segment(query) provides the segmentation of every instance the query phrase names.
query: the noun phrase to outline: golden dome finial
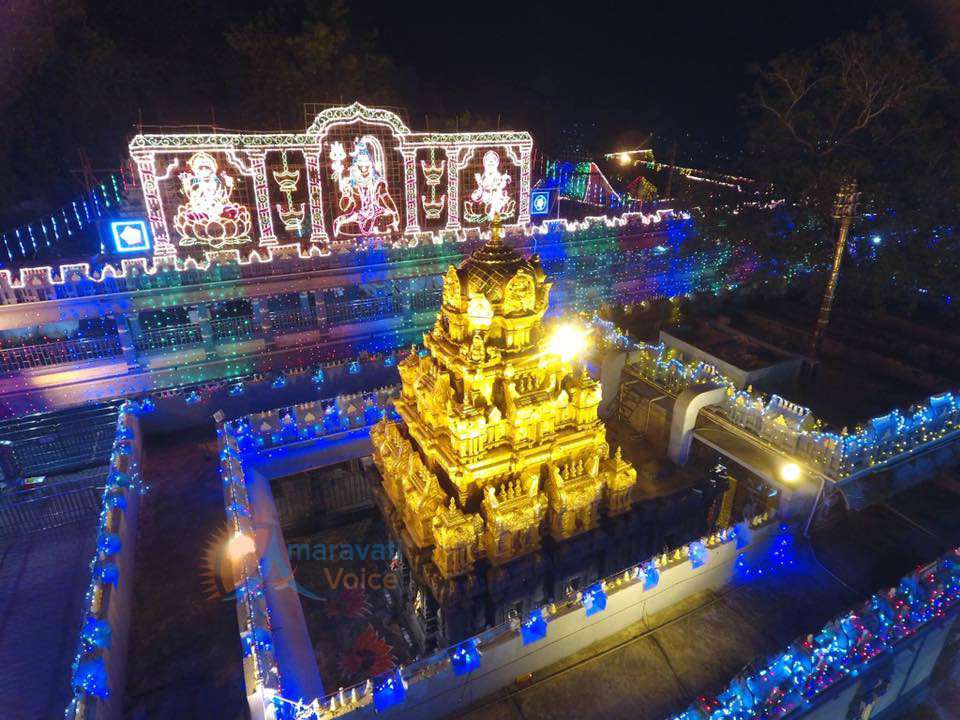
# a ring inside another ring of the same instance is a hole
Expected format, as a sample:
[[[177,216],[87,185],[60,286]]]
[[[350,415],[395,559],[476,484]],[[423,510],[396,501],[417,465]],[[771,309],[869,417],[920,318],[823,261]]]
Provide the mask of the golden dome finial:
[[[491,237],[490,244],[495,244],[502,243],[503,236],[502,231],[501,220],[499,212],[494,212],[491,221]]]

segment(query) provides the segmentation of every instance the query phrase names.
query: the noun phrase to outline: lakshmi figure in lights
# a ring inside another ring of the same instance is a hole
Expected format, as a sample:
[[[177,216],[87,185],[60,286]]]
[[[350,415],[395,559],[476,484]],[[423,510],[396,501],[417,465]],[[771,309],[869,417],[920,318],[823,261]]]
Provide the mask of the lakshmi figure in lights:
[[[251,228],[251,217],[248,208],[230,201],[235,180],[225,172],[218,173],[216,160],[208,152],[200,152],[193,155],[187,163],[191,172],[180,173],[181,191],[188,201],[178,208],[174,221],[175,226],[182,238],[180,246],[203,244],[217,248],[227,245],[248,242]]]
[[[511,181],[509,174],[499,171],[500,157],[494,150],[488,150],[483,157],[483,172],[475,174],[477,186],[471,195],[471,200],[464,202],[464,219],[470,222],[484,222],[492,218],[494,214],[498,214],[501,220],[510,219],[513,215],[515,207],[515,201],[508,196],[506,190]]]
[[[329,156],[334,179],[338,184],[340,195],[339,205],[340,213],[335,219],[333,225],[333,236],[341,235],[354,236],[376,235],[399,230],[399,215],[395,204],[389,193],[388,185],[383,175],[384,162],[383,151],[378,140],[371,136],[365,136],[354,142],[354,150],[349,154],[353,159],[349,168],[344,170],[344,162],[347,155],[341,143],[337,142],[332,143]]]

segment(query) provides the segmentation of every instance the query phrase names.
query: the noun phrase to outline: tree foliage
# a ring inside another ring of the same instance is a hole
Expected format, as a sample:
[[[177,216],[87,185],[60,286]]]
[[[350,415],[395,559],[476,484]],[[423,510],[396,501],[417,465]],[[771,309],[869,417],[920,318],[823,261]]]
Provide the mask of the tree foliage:
[[[895,17],[871,22],[864,32],[852,32],[812,49],[784,54],[755,70],[755,85],[746,103],[749,132],[746,169],[786,202],[775,212],[750,207],[724,221],[726,236],[755,245],[762,253],[788,262],[823,266],[832,255],[835,233],[831,212],[837,190],[846,179],[856,179],[861,191],[860,210],[854,220],[850,250],[843,269],[846,292],[862,301],[876,303],[907,299],[912,305],[925,294],[946,297],[960,285],[958,229],[954,228],[960,193],[953,177],[960,166],[960,146],[957,129],[960,116],[957,89],[942,72],[946,56],[928,57],[903,20]]]

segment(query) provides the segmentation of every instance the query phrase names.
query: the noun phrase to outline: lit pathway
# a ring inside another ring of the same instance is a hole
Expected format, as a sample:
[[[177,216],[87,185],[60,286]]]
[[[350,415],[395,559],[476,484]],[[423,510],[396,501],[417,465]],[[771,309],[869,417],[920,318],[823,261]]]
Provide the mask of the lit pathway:
[[[222,490],[216,457],[213,424],[168,436],[148,437],[144,450],[144,480],[150,487],[141,506],[124,717],[136,720],[208,718],[235,720],[244,717],[245,701],[242,673],[242,652],[234,602],[215,597],[205,577],[204,547],[225,525]]]

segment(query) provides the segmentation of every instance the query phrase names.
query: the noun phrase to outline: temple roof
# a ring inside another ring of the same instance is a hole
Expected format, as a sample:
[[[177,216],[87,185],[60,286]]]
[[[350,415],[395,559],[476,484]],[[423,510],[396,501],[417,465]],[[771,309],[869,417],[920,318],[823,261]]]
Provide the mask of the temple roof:
[[[521,269],[527,270],[533,278],[540,278],[543,273],[536,258],[528,259],[503,242],[499,221],[495,220],[492,227],[492,234],[490,240],[463,261],[457,271],[463,287],[467,288],[468,292],[482,292],[492,303],[502,300],[506,283]]]

